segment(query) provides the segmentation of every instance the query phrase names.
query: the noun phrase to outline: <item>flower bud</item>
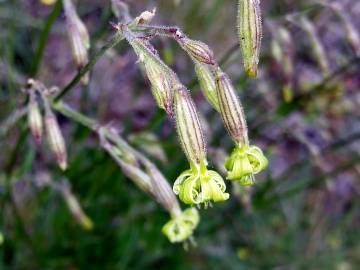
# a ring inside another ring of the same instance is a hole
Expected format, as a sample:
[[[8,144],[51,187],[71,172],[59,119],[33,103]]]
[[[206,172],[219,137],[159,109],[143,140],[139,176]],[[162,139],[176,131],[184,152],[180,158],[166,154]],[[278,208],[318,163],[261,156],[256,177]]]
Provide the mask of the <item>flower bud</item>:
[[[59,166],[62,170],[66,170],[67,166],[67,154],[64,139],[62,134],[58,123],[56,118],[54,114],[50,109],[51,108],[46,108],[45,113],[45,125],[47,133],[47,137],[49,144],[50,149],[54,154],[56,158],[57,162]]]
[[[88,50],[90,47],[90,41],[89,34],[85,25],[81,20],[78,15],[76,11],[75,7],[71,0],[64,0],[63,2],[66,19],[67,25],[67,30],[74,59],[79,69],[83,68],[88,62]],[[82,77],[82,84],[87,85],[89,81],[89,73]]]
[[[182,242],[186,240],[192,236],[194,230],[197,226],[200,220],[198,212],[195,208],[189,208],[179,214],[174,216],[171,220],[164,225],[162,229],[163,234],[167,236],[171,243],[177,243]]]
[[[195,69],[200,85],[202,92],[207,100],[210,104],[216,111],[220,111],[218,101],[216,90],[215,79],[212,73],[209,68],[205,65],[200,63],[196,63],[195,65]]]
[[[327,76],[330,72],[330,67],[328,59],[326,54],[325,49],[312,22],[306,17],[305,16],[301,16],[299,22],[299,23],[302,28],[307,34],[310,40],[310,43],[315,59],[320,67],[324,76]]]
[[[198,115],[195,105],[187,89],[182,85],[178,85],[174,90],[174,106],[176,122],[176,126],[179,139],[182,147],[190,163],[198,164],[206,159],[206,149],[203,134]]]
[[[1,232],[0,233],[0,245],[2,245],[4,241],[4,238]]]
[[[236,143],[241,144],[246,144],[248,141],[248,134],[246,121],[242,107],[240,102],[237,96],[234,88],[229,78],[225,73],[218,69],[216,73],[216,88],[220,111],[225,127],[230,135]]]
[[[257,72],[261,47],[262,29],[261,15],[260,4],[260,0],[239,0],[238,13],[238,30],[243,58],[245,71],[249,77],[257,77]]]
[[[179,213],[181,210],[175,195],[172,190],[168,182],[158,168],[145,157],[141,156],[141,160],[144,165],[146,172],[150,177],[150,180],[152,188],[153,196],[165,209],[171,213]]]
[[[79,203],[79,202],[75,196],[68,189],[64,189],[62,192],[65,201],[68,207],[70,212],[77,222],[86,230],[91,230],[93,227],[93,223],[91,219],[85,214]]]
[[[194,59],[202,63],[210,65],[214,65],[215,63],[214,56],[212,50],[204,43],[200,41],[193,40],[186,37],[181,37],[183,38],[177,38],[177,39],[179,43],[186,52]]]
[[[173,102],[172,83],[167,74],[162,72],[162,67],[151,61],[149,61],[144,63],[145,68],[148,78],[151,83],[151,90],[154,97],[158,106],[166,111],[169,115],[173,115],[172,108]]]
[[[354,51],[356,55],[360,57],[360,36],[358,30],[352,21],[352,19],[350,15],[344,9],[343,5],[338,2],[334,2],[330,4],[330,7],[334,10],[341,20],[341,21],[346,32],[346,36],[347,40],[350,44]]]
[[[163,109],[171,116],[172,116],[173,111],[172,107],[173,103],[173,85],[177,83],[178,79],[176,75],[159,57],[155,49],[151,44],[141,39],[133,37],[130,33],[124,31],[126,38],[132,47],[139,58],[139,61],[143,63],[147,75],[150,82],[153,95],[156,101],[158,106]]]
[[[129,140],[131,144],[144,152],[148,156],[152,158],[154,158],[162,163],[166,163],[168,160],[167,156],[163,148],[162,143],[159,138],[159,137],[154,134],[156,133],[146,132],[141,132],[139,133],[133,134],[128,137]]]
[[[29,127],[36,143],[36,144],[40,144],[42,140],[43,129],[43,125],[42,118],[38,104],[36,100],[36,94],[35,92],[31,90],[29,94],[28,115],[28,121]]]

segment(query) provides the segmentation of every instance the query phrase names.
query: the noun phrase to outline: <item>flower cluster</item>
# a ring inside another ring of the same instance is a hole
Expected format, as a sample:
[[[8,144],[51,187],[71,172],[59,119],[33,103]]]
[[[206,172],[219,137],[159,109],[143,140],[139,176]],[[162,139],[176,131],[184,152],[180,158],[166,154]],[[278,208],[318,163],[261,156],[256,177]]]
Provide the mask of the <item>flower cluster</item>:
[[[52,95],[53,89],[49,89],[44,86],[41,82],[29,79],[27,83],[27,87],[23,90],[29,95],[28,112],[28,122],[30,130],[34,138],[35,142],[39,145],[42,140],[43,129],[45,128],[48,144],[49,149],[54,155],[59,166],[62,170],[66,170],[67,166],[67,153],[66,148],[65,141],[60,128],[59,124],[55,115],[51,108],[50,103],[47,96]],[[38,94],[40,96],[44,110],[44,118],[41,112],[40,107],[41,102],[39,102],[37,98]]]
[[[162,231],[173,243],[185,241],[191,237],[200,220],[197,210],[193,207],[182,212],[175,193],[183,203],[193,206],[203,205],[206,209],[212,202],[216,203],[228,200],[230,196],[226,191],[226,184],[221,175],[215,171],[208,169],[206,142],[196,106],[189,92],[172,69],[164,63],[150,41],[156,34],[174,38],[180,46],[191,58],[204,95],[211,105],[221,116],[225,127],[235,144],[235,148],[225,165],[228,172],[227,179],[236,181],[245,186],[254,184],[254,176],[266,168],[268,162],[260,148],[249,144],[247,125],[242,106],[230,79],[220,68],[211,49],[205,43],[191,39],[175,27],[153,26],[149,24],[156,13],[146,11],[131,21],[128,13],[121,16],[121,10],[126,11],[125,6],[112,4],[122,18],[126,21],[115,26],[118,31],[117,35],[127,40],[137,56],[140,64],[149,81],[152,93],[159,108],[164,109],[170,118],[174,120],[179,141],[189,163],[189,169],[184,171],[175,181],[172,189],[163,175],[151,161],[129,145],[118,135],[109,128],[98,127],[94,122],[81,115],[81,122],[99,134],[102,146],[118,164],[126,175],[142,190],[151,196],[169,212],[171,219],[163,227]],[[65,142],[55,115],[52,110],[52,106],[66,115],[79,117],[78,113],[73,112],[55,99],[51,103],[49,91],[41,83],[32,81],[29,87],[29,125],[36,141],[40,142],[42,136],[43,122],[48,136],[49,148],[54,154],[60,167],[65,170],[67,166],[67,156]],[[240,33],[246,73],[251,76],[256,76],[260,45],[261,29],[259,0],[245,1],[240,1]],[[88,64],[89,37],[85,26],[79,18],[71,0],[63,0],[70,39],[75,60],[79,68],[86,66],[79,74],[86,75]],[[77,202],[67,193],[69,207],[76,216],[83,216]],[[44,111],[44,122],[35,93],[41,95]],[[90,228],[92,224],[80,217],[85,227]],[[88,83],[88,76],[83,83]]]

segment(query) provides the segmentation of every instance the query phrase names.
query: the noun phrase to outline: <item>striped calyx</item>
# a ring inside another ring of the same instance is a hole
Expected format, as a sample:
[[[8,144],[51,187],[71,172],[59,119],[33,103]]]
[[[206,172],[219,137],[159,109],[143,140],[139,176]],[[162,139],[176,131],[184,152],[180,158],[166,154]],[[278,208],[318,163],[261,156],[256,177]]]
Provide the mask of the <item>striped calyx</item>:
[[[199,223],[200,217],[198,211],[194,208],[189,208],[175,216],[173,216],[171,220],[164,225],[162,229],[163,234],[167,236],[171,243],[177,243],[182,242],[188,239],[192,236],[193,232]]]
[[[205,97],[210,104],[216,111],[220,111],[218,101],[217,95],[216,91],[215,78],[213,74],[207,65],[205,65],[199,62],[198,61],[195,65],[195,69],[200,85],[202,92]]]
[[[314,57],[323,73],[324,76],[327,76],[330,72],[330,65],[329,60],[326,53],[326,50],[323,44],[320,39],[316,29],[314,25],[307,17],[303,16],[302,15],[298,21],[298,22],[302,28],[307,34],[310,41],[310,45],[313,52]]]
[[[139,60],[143,65],[145,69],[146,74],[151,84],[152,93],[156,101],[158,106],[163,109],[172,117],[173,111],[173,87],[178,81],[177,75],[160,59],[156,51],[149,42],[139,38],[133,37],[127,33],[126,37],[128,41],[133,48],[135,52],[139,58]]]
[[[88,62],[88,51],[90,47],[90,40],[88,31],[85,25],[81,20],[77,14],[75,6],[71,0],[64,0],[63,2],[66,19],[67,27],[67,31],[71,46],[74,59],[79,69],[85,66]],[[89,72],[83,77],[82,82],[84,84],[88,84],[89,80]]]
[[[180,142],[184,152],[186,155],[190,163],[199,164],[205,160],[206,160],[206,148],[204,140],[203,133],[197,111],[194,103],[187,89],[182,85],[177,85],[174,90],[174,107],[177,131]]]
[[[262,30],[262,26],[260,4],[260,0],[239,0],[238,13],[238,30],[243,58],[245,71],[249,77],[257,77],[257,72],[261,46]]]
[[[149,60],[144,62],[144,65],[147,76],[151,84],[152,93],[154,97],[159,108],[163,109],[170,115],[172,115],[173,95],[172,82],[171,78],[167,72],[164,72],[162,66],[151,60]]]
[[[36,92],[31,90],[29,93],[28,115],[28,124],[35,142],[39,145],[42,141],[43,127],[42,115],[41,115],[38,103],[36,99]]]
[[[179,43],[186,52],[194,59],[202,63],[209,65],[214,65],[215,61],[213,53],[211,49],[204,43],[200,41],[193,40],[186,37],[181,38],[177,39]]]
[[[45,110],[45,125],[47,133],[47,137],[50,149],[54,154],[56,159],[59,166],[62,170],[66,170],[67,166],[67,154],[66,149],[65,142],[58,123],[56,118],[53,112],[49,109],[49,108]]]
[[[216,89],[219,106],[224,125],[230,135],[235,142],[240,145],[248,144],[248,134],[246,121],[242,107],[240,102],[237,96],[234,88],[229,78],[225,73],[218,69],[216,73]]]
[[[184,151],[189,161],[191,169],[183,172],[176,180],[173,187],[173,191],[179,196],[180,200],[187,204],[194,205],[203,203],[207,207],[210,202],[219,202],[227,200],[229,198],[229,194],[225,192],[226,186],[221,176],[216,172],[207,169],[206,152],[205,145],[199,119],[193,102],[187,90],[184,86],[179,85],[175,90],[174,104],[177,130],[178,136]]]

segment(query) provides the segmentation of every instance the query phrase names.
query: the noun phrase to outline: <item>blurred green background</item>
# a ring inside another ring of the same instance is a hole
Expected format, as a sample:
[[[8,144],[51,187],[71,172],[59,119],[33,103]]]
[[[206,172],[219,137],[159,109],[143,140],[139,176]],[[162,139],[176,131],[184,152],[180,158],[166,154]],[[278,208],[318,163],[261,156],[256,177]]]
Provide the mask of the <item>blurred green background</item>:
[[[228,186],[233,198],[201,212],[201,223],[195,233],[196,246],[186,251],[182,245],[173,245],[161,234],[161,227],[168,219],[168,214],[124,176],[118,167],[100,147],[96,136],[80,125],[58,115],[66,139],[69,156],[69,169],[64,173],[57,168],[46,145],[37,148],[28,132],[26,118],[11,125],[11,116],[26,103],[26,96],[19,90],[30,76],[50,85],[64,86],[77,74],[66,32],[63,12],[58,6],[42,4],[39,0],[0,0],[0,7],[0,137],[0,229],[5,239],[0,248],[0,269],[250,269],[333,269],[344,270],[360,268],[360,214],[359,210],[360,174],[360,65],[355,43],[351,43],[344,20],[329,7],[314,1],[262,1],[264,33],[258,79],[249,79],[244,75],[236,30],[237,0],[215,0],[149,1],[126,1],[133,16],[156,7],[155,24],[179,26],[189,37],[206,42],[214,51],[215,55],[238,89],[247,117],[251,141],[262,147],[270,162],[269,169],[257,178],[257,185],[251,189]],[[171,183],[188,165],[178,143],[172,123],[156,108],[147,81],[142,78],[135,55],[123,41],[99,60],[93,69],[89,87],[78,86],[64,99],[73,107],[104,124],[111,123],[135,147],[146,152],[150,144],[157,150],[150,156]],[[207,104],[199,89],[191,62],[174,41],[162,38],[153,42],[164,61],[176,71],[184,84],[188,86],[204,119],[210,166],[222,171],[223,158],[231,151],[232,143],[222,125],[220,117]],[[77,10],[91,33],[91,56],[115,33],[109,22],[116,22],[109,0],[77,1]],[[45,173],[56,183],[66,179],[85,212],[95,222],[93,231],[83,230],[72,216],[61,195],[54,189],[43,186],[39,180]],[[290,46],[279,48],[289,54],[294,71],[290,76],[284,75],[284,61],[276,61],[273,44],[279,26],[285,27],[291,35]],[[298,16],[306,16],[311,21],[329,64],[330,74],[324,74],[319,66],[309,34],[298,25]],[[356,30],[360,28],[360,2],[355,0],[339,1],[344,7],[344,14]],[[290,83],[292,98],[284,100],[283,87]],[[158,139],[148,141],[141,139],[143,133],[150,133]]]

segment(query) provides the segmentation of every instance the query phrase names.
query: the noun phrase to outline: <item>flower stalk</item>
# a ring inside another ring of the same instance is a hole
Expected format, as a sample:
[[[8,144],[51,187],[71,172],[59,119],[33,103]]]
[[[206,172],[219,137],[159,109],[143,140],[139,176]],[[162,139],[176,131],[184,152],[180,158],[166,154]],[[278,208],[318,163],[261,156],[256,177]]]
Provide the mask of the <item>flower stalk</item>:
[[[186,241],[192,237],[193,233],[199,222],[199,215],[196,209],[187,209],[183,213],[176,198],[170,186],[165,178],[158,168],[142,154],[131,147],[117,135],[112,131],[105,128],[100,128],[98,132],[100,137],[101,143],[104,148],[119,165],[125,174],[142,190],[157,201],[165,209],[170,213],[171,219],[163,226],[162,230],[163,234],[167,236],[170,242],[175,243]],[[130,156],[132,157],[131,159],[127,158]]]

